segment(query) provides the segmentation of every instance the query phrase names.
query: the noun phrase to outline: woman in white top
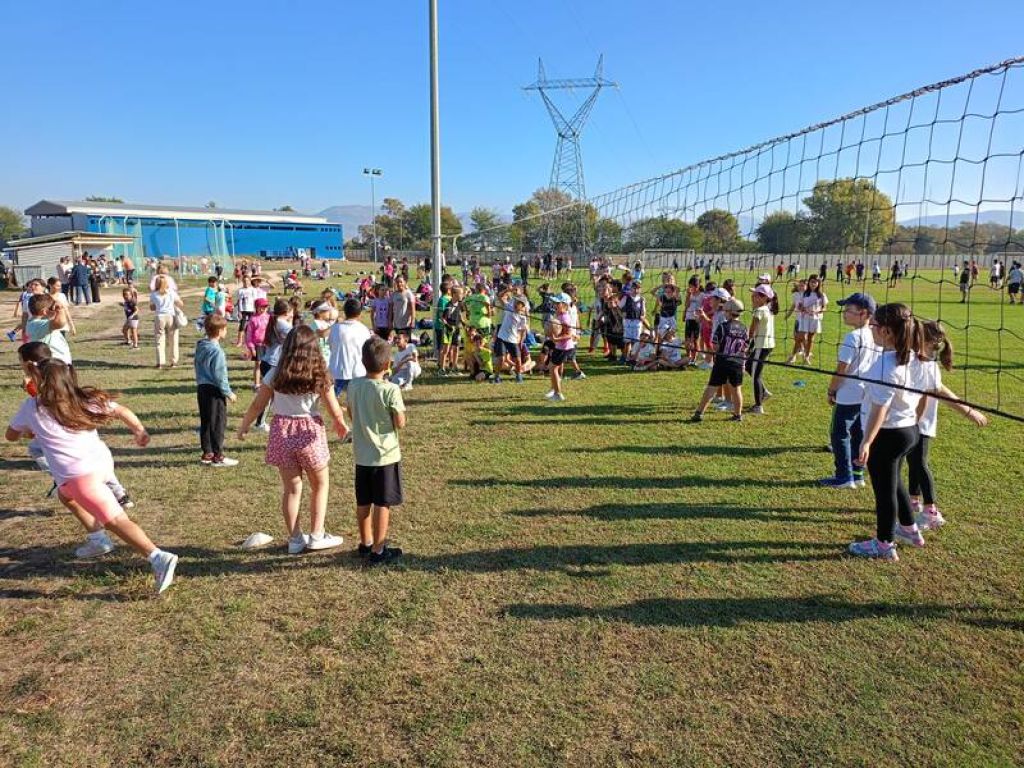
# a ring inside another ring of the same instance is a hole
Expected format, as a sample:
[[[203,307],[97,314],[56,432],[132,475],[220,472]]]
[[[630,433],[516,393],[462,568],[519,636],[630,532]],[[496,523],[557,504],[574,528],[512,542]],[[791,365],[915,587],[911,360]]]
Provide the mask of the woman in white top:
[[[921,347],[921,325],[904,304],[887,304],[878,307],[870,325],[876,343],[883,351],[864,377],[870,382],[866,388],[860,416],[865,431],[857,464],[867,467],[875,496],[876,516],[876,538],[853,543],[849,547],[850,554],[898,562],[894,538],[916,547],[924,547],[924,540],[914,520],[909,495],[901,476],[902,462],[918,442],[918,409],[922,395],[905,388],[917,389],[920,365],[916,353]]]
[[[828,305],[828,299],[821,287],[820,277],[812,275],[808,280],[806,289],[798,299],[798,308],[797,329],[803,336],[803,342],[802,353],[805,363],[810,363],[812,358],[814,339],[822,330],[822,319]]]
[[[169,290],[177,295],[178,288],[174,279],[169,273],[169,267],[164,263],[160,263],[157,267],[156,274],[150,279],[150,292],[157,290],[156,285],[158,277],[164,276],[167,281],[167,285]]]
[[[175,311],[183,308],[183,304],[176,291],[170,288],[168,275],[159,274],[153,279],[154,289],[150,295],[150,307],[154,313],[154,328],[157,360],[156,369],[165,367],[169,351],[170,367],[176,366],[179,358],[179,331],[175,322]]]

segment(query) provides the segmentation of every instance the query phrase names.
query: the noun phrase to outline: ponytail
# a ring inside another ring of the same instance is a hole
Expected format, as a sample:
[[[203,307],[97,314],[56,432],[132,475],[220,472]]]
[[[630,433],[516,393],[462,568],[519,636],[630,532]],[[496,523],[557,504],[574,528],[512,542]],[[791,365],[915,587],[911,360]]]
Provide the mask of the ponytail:
[[[952,370],[953,364],[953,345],[941,323],[933,320],[920,323],[923,344],[934,349],[938,354],[938,360],[943,368],[948,371]]]
[[[772,315],[778,315],[780,308],[778,299],[777,294],[773,294],[773,295],[770,301],[770,310]]]
[[[875,313],[875,321],[878,326],[886,328],[892,335],[898,365],[908,365],[912,353],[917,355],[923,347],[923,337],[921,324],[913,315],[910,309],[905,305],[896,303],[879,306]]]

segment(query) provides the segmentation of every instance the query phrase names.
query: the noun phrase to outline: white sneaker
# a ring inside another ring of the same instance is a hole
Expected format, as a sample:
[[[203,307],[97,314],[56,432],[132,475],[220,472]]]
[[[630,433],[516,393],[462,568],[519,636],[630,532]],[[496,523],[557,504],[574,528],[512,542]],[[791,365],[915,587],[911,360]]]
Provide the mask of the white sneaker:
[[[266,433],[270,433],[270,425],[268,422],[264,422],[264,423],[255,427],[258,430]]]
[[[178,560],[178,556],[170,552],[160,551],[155,561],[150,562],[154,574],[156,593],[160,594],[168,588],[173,582],[175,570]]]
[[[414,388],[413,387],[411,383],[407,383],[407,384],[401,386],[401,391],[410,391]]]
[[[734,409],[733,404],[727,401],[724,401],[715,406],[717,410],[725,412],[732,412]]]
[[[229,457],[224,456],[213,459],[208,466],[215,467],[233,467],[239,465],[239,460]]]
[[[292,555],[300,554],[305,550],[309,541],[309,537],[304,534],[300,534],[298,537],[290,538],[288,539],[287,552]]]
[[[314,551],[334,548],[342,545],[344,540],[342,536],[325,533],[319,534],[310,534],[307,538],[305,546],[308,550]]]
[[[566,396],[560,393],[556,393],[551,399],[555,402],[563,402],[566,400]]]
[[[865,488],[867,484],[865,479],[862,477],[858,477],[854,479],[855,487],[859,489]]]
[[[549,390],[544,396],[545,399],[551,400],[555,399],[556,394],[554,390]]]
[[[105,531],[103,530],[93,533],[87,534],[86,543],[75,549],[75,557],[85,559],[97,557],[104,555],[112,551],[116,546]]]
[[[893,531],[894,538],[907,543],[914,547],[925,547],[925,541],[917,525],[913,524],[909,527],[904,527],[897,522],[894,526]]]

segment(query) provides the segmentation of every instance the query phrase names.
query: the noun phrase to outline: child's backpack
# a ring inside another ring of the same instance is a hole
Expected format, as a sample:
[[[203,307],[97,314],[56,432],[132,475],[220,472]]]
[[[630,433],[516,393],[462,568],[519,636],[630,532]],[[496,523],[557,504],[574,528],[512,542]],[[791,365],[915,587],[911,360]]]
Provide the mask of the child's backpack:
[[[452,328],[456,327],[458,323],[460,308],[461,310],[460,304],[452,302],[445,309],[442,314],[442,320],[445,325]]]

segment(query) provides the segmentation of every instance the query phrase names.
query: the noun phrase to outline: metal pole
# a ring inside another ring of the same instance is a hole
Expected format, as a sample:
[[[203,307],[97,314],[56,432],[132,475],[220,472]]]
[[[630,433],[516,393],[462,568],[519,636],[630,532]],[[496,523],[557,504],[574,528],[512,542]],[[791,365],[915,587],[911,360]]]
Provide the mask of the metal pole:
[[[431,165],[432,240],[432,273],[431,280],[433,291],[433,315],[437,317],[442,272],[441,259],[442,246],[441,221],[439,106],[438,71],[438,47],[437,0],[429,0],[430,103]],[[440,341],[439,330],[435,325],[434,333],[435,353],[439,358],[440,350]]]
[[[375,174],[371,172],[370,178],[371,182],[371,204],[373,235],[373,259],[376,266],[378,260],[377,249],[378,238],[377,237],[377,227],[375,201],[375,187],[374,180]]]

